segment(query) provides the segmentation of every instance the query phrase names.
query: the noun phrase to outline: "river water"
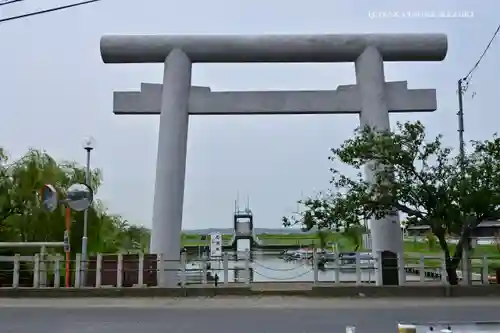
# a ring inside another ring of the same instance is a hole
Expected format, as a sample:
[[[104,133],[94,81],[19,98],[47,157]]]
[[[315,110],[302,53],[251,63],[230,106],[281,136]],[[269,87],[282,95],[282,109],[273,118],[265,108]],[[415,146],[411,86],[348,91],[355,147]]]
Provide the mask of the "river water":
[[[279,257],[279,253],[274,254],[254,252],[253,257],[249,265],[253,272],[253,282],[314,282],[314,275],[312,261],[304,259],[293,261],[287,261]],[[229,282],[243,282],[246,276],[245,268],[246,264],[245,260],[230,260],[228,264],[229,268],[228,273],[228,278]],[[209,273],[213,274],[217,273],[220,278],[220,283],[224,282],[223,264],[222,260],[211,260]],[[335,270],[327,267],[326,270],[318,272],[318,280],[321,282],[331,282],[335,281]],[[339,275],[341,282],[356,282],[356,273],[354,268],[352,269],[342,269]],[[375,282],[375,270],[367,268],[362,270],[361,275],[361,281],[366,282]],[[421,277],[407,274],[406,281],[419,281]],[[193,268],[199,265],[201,261],[194,258],[191,262],[195,264]]]

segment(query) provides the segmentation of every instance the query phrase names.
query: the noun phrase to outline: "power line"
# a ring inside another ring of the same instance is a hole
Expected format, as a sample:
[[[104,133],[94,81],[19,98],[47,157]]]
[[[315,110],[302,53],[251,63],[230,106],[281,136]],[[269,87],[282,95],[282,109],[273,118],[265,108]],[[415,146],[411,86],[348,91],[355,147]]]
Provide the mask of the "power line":
[[[465,153],[464,130],[464,122],[463,99],[463,95],[467,90],[474,72],[477,70],[480,64],[490,49],[495,39],[499,36],[500,30],[500,23],[494,33],[492,37],[486,46],[484,50],[477,61],[468,73],[462,78],[458,80],[458,101],[459,109],[457,114],[459,123],[458,129],[459,135],[459,139],[461,172],[464,173]]]
[[[23,0],[2,0],[4,1],[0,1],[0,6],[2,6],[18,2],[25,1]]]
[[[80,6],[97,2],[102,0],[86,0],[88,1],[84,1],[67,5],[56,7],[51,8],[19,15],[0,19],[0,23],[3,23],[9,21],[26,18],[43,14],[45,14],[62,10]],[[11,0],[9,3],[20,1],[23,1],[21,0]]]
[[[492,45],[495,39],[499,36],[500,30],[500,24],[499,24],[494,33],[492,37],[481,55],[475,64],[465,77],[461,80],[465,82],[465,86],[464,89],[466,90],[469,83],[471,79],[473,73],[476,71],[480,64]]]

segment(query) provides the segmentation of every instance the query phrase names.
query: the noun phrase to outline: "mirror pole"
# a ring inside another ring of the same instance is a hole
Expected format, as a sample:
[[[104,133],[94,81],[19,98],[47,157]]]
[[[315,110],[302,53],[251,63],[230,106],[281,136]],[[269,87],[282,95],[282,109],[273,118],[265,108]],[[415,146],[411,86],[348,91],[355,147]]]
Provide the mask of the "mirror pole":
[[[65,282],[66,288],[70,288],[70,250],[69,245],[66,251],[66,257],[65,278]],[[65,216],[66,230],[68,238],[68,245],[69,243],[70,232],[71,218],[71,213],[70,209],[67,205],[65,208]]]

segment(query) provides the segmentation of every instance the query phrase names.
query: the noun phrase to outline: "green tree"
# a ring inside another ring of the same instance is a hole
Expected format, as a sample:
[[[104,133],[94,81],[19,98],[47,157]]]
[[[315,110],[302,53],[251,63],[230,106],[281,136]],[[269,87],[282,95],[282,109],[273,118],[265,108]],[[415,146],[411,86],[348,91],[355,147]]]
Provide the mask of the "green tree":
[[[30,150],[23,156],[17,160],[11,161],[4,149],[0,148],[0,241],[20,241],[24,242],[41,241],[62,241],[65,228],[65,210],[62,206],[54,212],[46,212],[40,206],[39,190],[46,184],[53,184],[58,192],[60,197],[64,197],[66,189],[73,183],[83,183],[85,179],[85,168],[73,162],[66,162],[58,163],[46,152],[35,150]],[[89,253],[101,252],[106,253],[142,249],[146,249],[149,238],[149,230],[129,225],[122,217],[109,214],[100,200],[96,200],[89,209],[88,239]],[[83,235],[83,213],[72,211],[70,239],[72,254],[81,252],[81,239]],[[90,185],[96,194],[102,182],[101,171],[92,169]],[[15,250],[19,251],[35,252],[39,249]]]
[[[362,235],[365,229],[361,226],[358,218],[353,216],[344,214],[344,212],[350,202],[340,200],[341,196],[329,194],[320,194],[315,197],[303,199],[298,202],[303,208],[300,212],[290,217],[282,217],[283,226],[288,227],[292,225],[301,225],[303,231],[308,231],[316,227],[321,233],[331,229],[349,241],[349,245],[354,247],[353,250],[356,251],[362,246]],[[354,209],[356,206],[349,206],[350,209]]]
[[[434,251],[436,246],[436,239],[435,235],[431,232],[427,232],[425,235],[425,236],[427,243],[429,251]]]
[[[420,122],[412,123],[397,124],[397,131],[379,132],[366,128],[356,130],[355,137],[345,141],[338,149],[333,149],[330,159],[335,164],[331,169],[333,175],[331,192],[319,198],[305,200],[309,215],[317,217],[316,210],[321,214],[328,211],[328,219],[312,219],[306,227],[312,227],[316,223],[332,228],[340,222],[347,226],[358,225],[362,219],[381,218],[399,211],[408,216],[408,223],[415,225],[429,225],[446,257],[446,270],[450,284],[458,284],[457,270],[464,248],[467,244],[472,230],[483,220],[497,216],[500,209],[500,140],[496,135],[490,140],[479,142],[472,142],[472,150],[463,161],[454,156],[452,150],[442,146],[441,135],[429,140],[426,136],[424,127]],[[355,177],[350,177],[340,172],[337,168],[338,161],[359,171]],[[446,239],[449,234],[461,235],[454,253],[450,252]],[[363,167],[368,167],[375,171],[373,184],[365,181],[361,172]]]
[[[328,238],[329,232],[324,230],[318,230],[316,233],[317,237],[319,241],[319,245],[320,249],[326,249],[328,241]]]
[[[342,235],[347,239],[350,241],[350,242],[354,247],[353,251],[357,252],[363,245],[362,242],[362,236],[365,231],[366,231],[364,227],[360,225],[353,225],[343,231]]]

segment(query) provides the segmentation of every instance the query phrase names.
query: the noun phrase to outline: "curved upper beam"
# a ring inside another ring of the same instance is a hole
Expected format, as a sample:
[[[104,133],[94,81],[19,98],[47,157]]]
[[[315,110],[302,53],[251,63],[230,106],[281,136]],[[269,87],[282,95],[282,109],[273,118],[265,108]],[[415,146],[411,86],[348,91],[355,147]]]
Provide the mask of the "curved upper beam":
[[[277,62],[354,62],[369,44],[376,46],[385,61],[440,61],[444,59],[447,53],[447,36],[443,34],[344,34],[328,35],[110,35],[102,37],[100,44],[102,60],[106,63],[163,63],[169,52],[175,48],[182,49],[193,62],[210,63]]]

